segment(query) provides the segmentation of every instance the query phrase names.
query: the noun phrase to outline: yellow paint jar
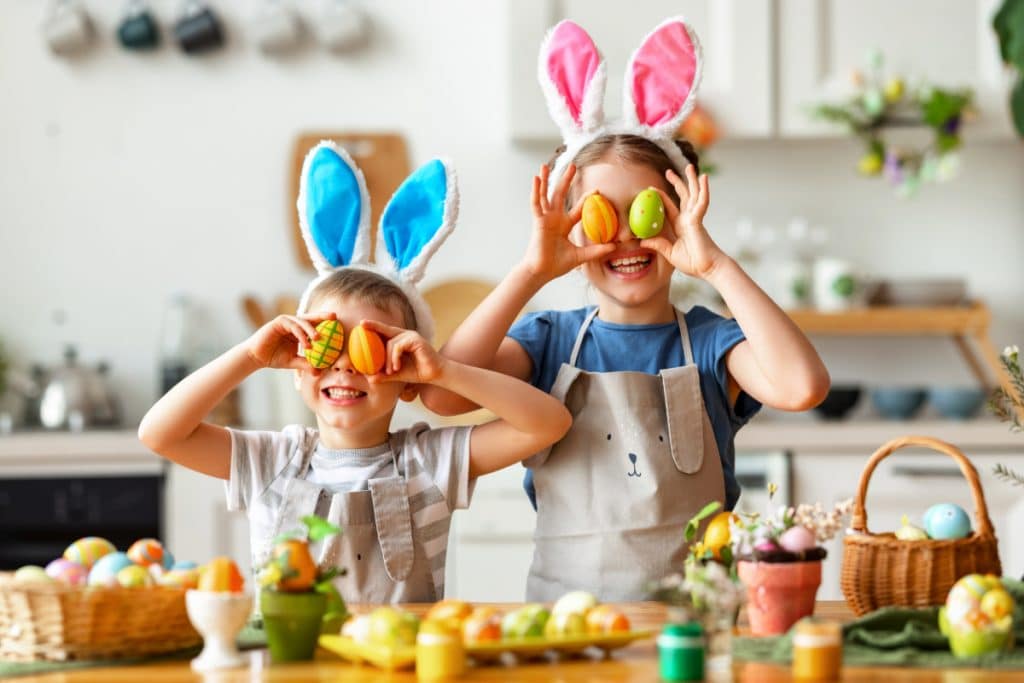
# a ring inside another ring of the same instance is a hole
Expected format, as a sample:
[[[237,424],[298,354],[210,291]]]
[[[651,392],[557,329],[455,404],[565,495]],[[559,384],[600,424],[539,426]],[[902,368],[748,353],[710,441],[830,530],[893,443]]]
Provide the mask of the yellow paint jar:
[[[440,620],[428,620],[421,623],[416,642],[416,670],[417,678],[422,681],[442,681],[456,678],[464,674],[466,657],[461,633],[453,629],[448,622]]]
[[[793,643],[793,657],[792,670],[794,679],[809,681],[830,681],[838,679],[842,665],[842,628],[838,622],[822,620],[809,617],[799,620],[794,628]]]

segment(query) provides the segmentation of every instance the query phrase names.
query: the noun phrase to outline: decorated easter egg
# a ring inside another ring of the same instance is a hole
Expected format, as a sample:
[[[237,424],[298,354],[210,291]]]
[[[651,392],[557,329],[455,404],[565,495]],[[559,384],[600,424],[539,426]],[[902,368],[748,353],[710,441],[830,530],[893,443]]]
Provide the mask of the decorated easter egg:
[[[49,583],[53,581],[52,577],[46,572],[44,568],[34,565],[26,565],[16,570],[13,577],[16,582],[21,583],[33,583],[40,582]]]
[[[895,531],[894,535],[898,540],[911,541],[927,540],[928,536],[924,529],[911,524],[907,515],[903,515],[901,521],[901,527]]]
[[[51,561],[46,567],[46,573],[53,579],[72,586],[80,586],[86,583],[89,571],[84,566],[61,557]]]
[[[316,579],[316,565],[311,555],[306,541],[297,539],[288,539],[278,543],[274,546],[270,563],[277,571],[273,582],[276,589],[287,592],[300,592],[309,591]]]
[[[198,565],[196,562],[187,560],[180,560],[182,561],[177,561],[173,564],[172,569],[180,570],[183,569],[198,569]]]
[[[352,639],[354,642],[364,644],[369,642],[369,638],[370,622],[369,615],[364,614],[362,615],[355,615],[342,626],[341,635]]]
[[[89,586],[112,586],[117,585],[117,575],[120,570],[133,564],[131,560],[126,553],[115,551],[104,556],[95,562],[90,571],[87,582]]]
[[[980,611],[994,621],[1000,620],[1008,615],[1012,614],[1015,607],[1015,602],[1008,592],[1002,588],[995,588],[986,593],[982,598],[980,604]]]
[[[630,623],[627,617],[623,613],[608,605],[599,605],[587,613],[586,618],[587,629],[590,634],[608,634],[616,632],[630,631]]]
[[[79,539],[68,546],[63,555],[64,558],[90,569],[102,557],[116,551],[116,547],[104,538],[91,536]]]
[[[172,569],[165,572],[156,580],[159,585],[181,588],[194,589],[198,587],[199,576],[199,572],[196,567],[191,569]]]
[[[715,558],[721,559],[721,555],[722,549],[730,544],[731,538],[730,522],[740,519],[734,513],[728,512],[720,512],[713,517],[706,527],[701,546],[702,550],[711,552]]]
[[[236,564],[228,557],[217,557],[210,561],[199,570],[198,589],[203,591],[218,592],[242,592],[244,580]]]
[[[315,327],[319,335],[304,352],[308,361],[314,368],[321,369],[327,368],[334,364],[340,356],[343,350],[344,338],[344,329],[342,323],[337,320],[323,320]]]
[[[583,614],[584,615],[596,606],[599,603],[594,595],[585,591],[572,591],[559,598],[554,604],[551,611],[553,615],[573,613]]]
[[[393,607],[378,607],[370,613],[368,619],[368,631],[367,636],[368,642],[386,647],[399,647],[415,645],[416,639],[420,624],[419,620],[415,615]]]
[[[582,226],[585,234],[593,243],[608,243],[615,237],[618,231],[618,217],[614,207],[607,198],[595,192],[587,196],[583,202],[581,220]]]
[[[147,568],[142,566],[134,564],[123,568],[116,573],[116,580],[119,585],[128,588],[134,588],[154,585],[154,580]]]
[[[778,543],[781,548],[792,553],[801,553],[816,547],[817,543],[814,533],[806,527],[801,525],[797,525],[788,529],[779,536]]]
[[[378,373],[385,364],[385,345],[379,334],[359,324],[349,333],[348,350],[350,361],[356,370],[365,375],[372,375]]]
[[[172,553],[165,547],[163,550],[163,559],[161,563],[162,567],[166,570],[173,568],[176,563],[176,561]]]
[[[642,239],[653,237],[660,233],[664,226],[665,220],[665,210],[661,197],[658,192],[652,189],[648,189],[640,192],[634,199],[630,207],[629,216],[629,225],[633,234]]]
[[[473,607],[468,603],[460,600],[450,599],[445,599],[434,604],[425,615],[423,619],[438,621],[450,620],[456,622],[460,627],[462,621],[466,619],[473,611]]]
[[[550,614],[543,605],[534,603],[523,606],[506,614],[502,622],[502,630],[504,638],[514,638],[537,637],[543,635]]]
[[[472,613],[463,621],[462,630],[464,642],[469,643],[474,643],[496,641],[502,638],[502,614],[494,608],[481,606],[474,609]]]
[[[162,566],[164,555],[164,549],[160,541],[150,538],[144,538],[136,541],[130,546],[127,552],[128,557],[137,565],[146,566],[154,564]]]
[[[958,657],[975,657],[1002,650],[1010,645],[1015,603],[997,576],[973,574],[963,577],[954,584],[939,615],[940,629],[949,639],[952,652]]]
[[[584,614],[579,612],[564,612],[562,613],[553,613],[545,625],[544,635],[550,637],[563,637],[587,635],[588,628]]]
[[[942,503],[931,506],[924,514],[924,528],[930,538],[944,540],[966,538],[970,533],[971,527],[968,515],[960,506],[949,503]]]

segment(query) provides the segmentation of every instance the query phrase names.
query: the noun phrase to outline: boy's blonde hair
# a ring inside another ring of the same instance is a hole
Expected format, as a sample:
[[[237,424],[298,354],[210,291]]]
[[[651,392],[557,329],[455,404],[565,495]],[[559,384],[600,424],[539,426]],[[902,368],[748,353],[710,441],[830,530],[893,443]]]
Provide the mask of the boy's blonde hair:
[[[411,303],[400,287],[393,281],[373,271],[355,267],[347,267],[334,271],[316,285],[309,295],[308,311],[316,311],[316,303],[329,299],[340,299],[346,297],[353,297],[384,310],[395,310],[401,314],[404,328],[417,330],[417,318]]]

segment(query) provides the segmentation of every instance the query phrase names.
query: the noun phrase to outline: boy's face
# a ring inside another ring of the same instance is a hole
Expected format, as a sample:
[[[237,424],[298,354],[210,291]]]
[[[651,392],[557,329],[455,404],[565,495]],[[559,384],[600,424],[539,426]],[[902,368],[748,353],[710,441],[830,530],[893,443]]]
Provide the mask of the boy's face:
[[[342,324],[345,332],[345,350],[332,367],[317,371],[311,368],[297,372],[296,384],[306,405],[316,414],[322,441],[330,448],[357,448],[373,446],[382,443],[388,434],[393,411],[407,384],[399,382],[371,384],[366,377],[353,368],[347,350],[348,335],[362,320],[373,320],[404,329],[405,323],[400,313],[395,310],[384,310],[353,297],[316,300],[310,307],[310,312],[316,314],[333,312]]]
[[[666,180],[653,168],[612,159],[587,166],[578,171],[574,186],[573,201],[597,191],[612,203],[617,213],[619,226],[613,242],[617,248],[605,258],[588,262],[581,266],[583,274],[598,291],[624,308],[629,308],[650,303],[656,297],[663,297],[667,300],[673,266],[654,251],[640,247],[640,240],[630,230],[628,216],[631,203],[638,193],[652,186],[668,190]],[[582,245],[591,243],[583,232],[581,224],[577,224],[570,235],[574,243]],[[666,224],[661,234],[671,241],[675,240],[673,226]]]

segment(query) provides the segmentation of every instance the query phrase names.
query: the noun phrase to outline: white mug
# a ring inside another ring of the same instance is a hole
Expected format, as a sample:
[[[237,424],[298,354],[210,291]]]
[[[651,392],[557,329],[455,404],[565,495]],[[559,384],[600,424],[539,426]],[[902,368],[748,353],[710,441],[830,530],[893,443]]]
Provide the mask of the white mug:
[[[812,267],[808,262],[798,259],[792,259],[775,264],[773,283],[773,297],[777,305],[784,309],[792,309],[805,308],[811,303],[812,285]]]
[[[61,55],[68,55],[83,51],[92,44],[94,37],[94,32],[92,24],[84,9],[77,0],[56,0],[44,22],[43,29],[44,36],[51,50],[55,53]]]
[[[362,44],[366,39],[368,31],[368,21],[363,12],[350,0],[328,0],[327,5],[319,18],[316,28],[318,39],[323,46],[332,51],[342,52],[354,49]]]
[[[288,52],[298,47],[301,37],[301,24],[295,11],[285,2],[281,0],[270,0],[263,3],[252,20],[250,26],[256,43],[265,54],[279,54]]]
[[[860,279],[852,265],[848,262],[840,259],[830,258],[821,258],[814,263],[813,288],[813,298],[815,306],[821,311],[838,311],[848,309],[856,305],[862,288]]]

